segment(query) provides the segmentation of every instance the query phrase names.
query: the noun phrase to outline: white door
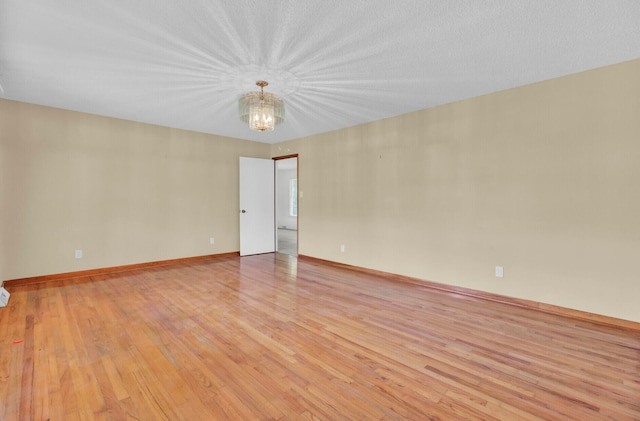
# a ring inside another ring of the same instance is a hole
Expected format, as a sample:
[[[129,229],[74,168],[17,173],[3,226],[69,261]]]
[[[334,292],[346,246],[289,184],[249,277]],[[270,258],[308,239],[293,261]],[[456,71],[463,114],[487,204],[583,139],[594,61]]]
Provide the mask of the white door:
[[[240,157],[240,256],[275,252],[275,236],[274,161],[270,159],[264,159]]]

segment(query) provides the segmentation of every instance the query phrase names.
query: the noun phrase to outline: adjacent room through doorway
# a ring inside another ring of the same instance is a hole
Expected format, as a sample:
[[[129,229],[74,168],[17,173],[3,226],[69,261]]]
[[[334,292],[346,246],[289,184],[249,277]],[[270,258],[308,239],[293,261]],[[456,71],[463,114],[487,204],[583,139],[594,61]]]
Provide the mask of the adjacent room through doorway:
[[[297,157],[276,160],[276,215],[277,237],[277,251],[288,255],[297,256],[298,220],[298,189],[297,184],[298,180],[297,161]]]

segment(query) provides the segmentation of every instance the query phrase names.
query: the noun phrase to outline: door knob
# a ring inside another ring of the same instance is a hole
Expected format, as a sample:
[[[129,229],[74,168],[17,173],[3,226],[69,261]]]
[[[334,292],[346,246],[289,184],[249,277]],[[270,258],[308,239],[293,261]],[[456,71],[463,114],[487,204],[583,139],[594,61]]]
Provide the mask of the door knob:
[[[246,213],[246,210],[242,209],[241,211],[242,213]]]

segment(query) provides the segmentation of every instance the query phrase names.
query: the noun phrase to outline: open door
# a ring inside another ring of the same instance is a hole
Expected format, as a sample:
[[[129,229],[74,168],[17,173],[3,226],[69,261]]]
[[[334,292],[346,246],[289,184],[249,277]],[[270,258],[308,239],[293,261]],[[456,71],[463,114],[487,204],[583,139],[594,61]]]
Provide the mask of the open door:
[[[274,161],[270,159],[240,157],[240,256],[275,252],[275,232]]]

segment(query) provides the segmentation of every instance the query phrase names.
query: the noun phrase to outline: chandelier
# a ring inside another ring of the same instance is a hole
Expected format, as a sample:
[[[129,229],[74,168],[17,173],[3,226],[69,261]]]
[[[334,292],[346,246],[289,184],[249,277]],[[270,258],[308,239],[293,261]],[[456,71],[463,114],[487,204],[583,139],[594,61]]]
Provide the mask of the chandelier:
[[[285,114],[284,103],[282,99],[270,93],[264,93],[264,88],[269,83],[265,81],[257,81],[256,85],[260,87],[260,92],[250,92],[243,95],[239,100],[238,107],[239,117],[241,121],[249,125],[249,129],[262,132],[274,130],[275,126],[284,122]]]

